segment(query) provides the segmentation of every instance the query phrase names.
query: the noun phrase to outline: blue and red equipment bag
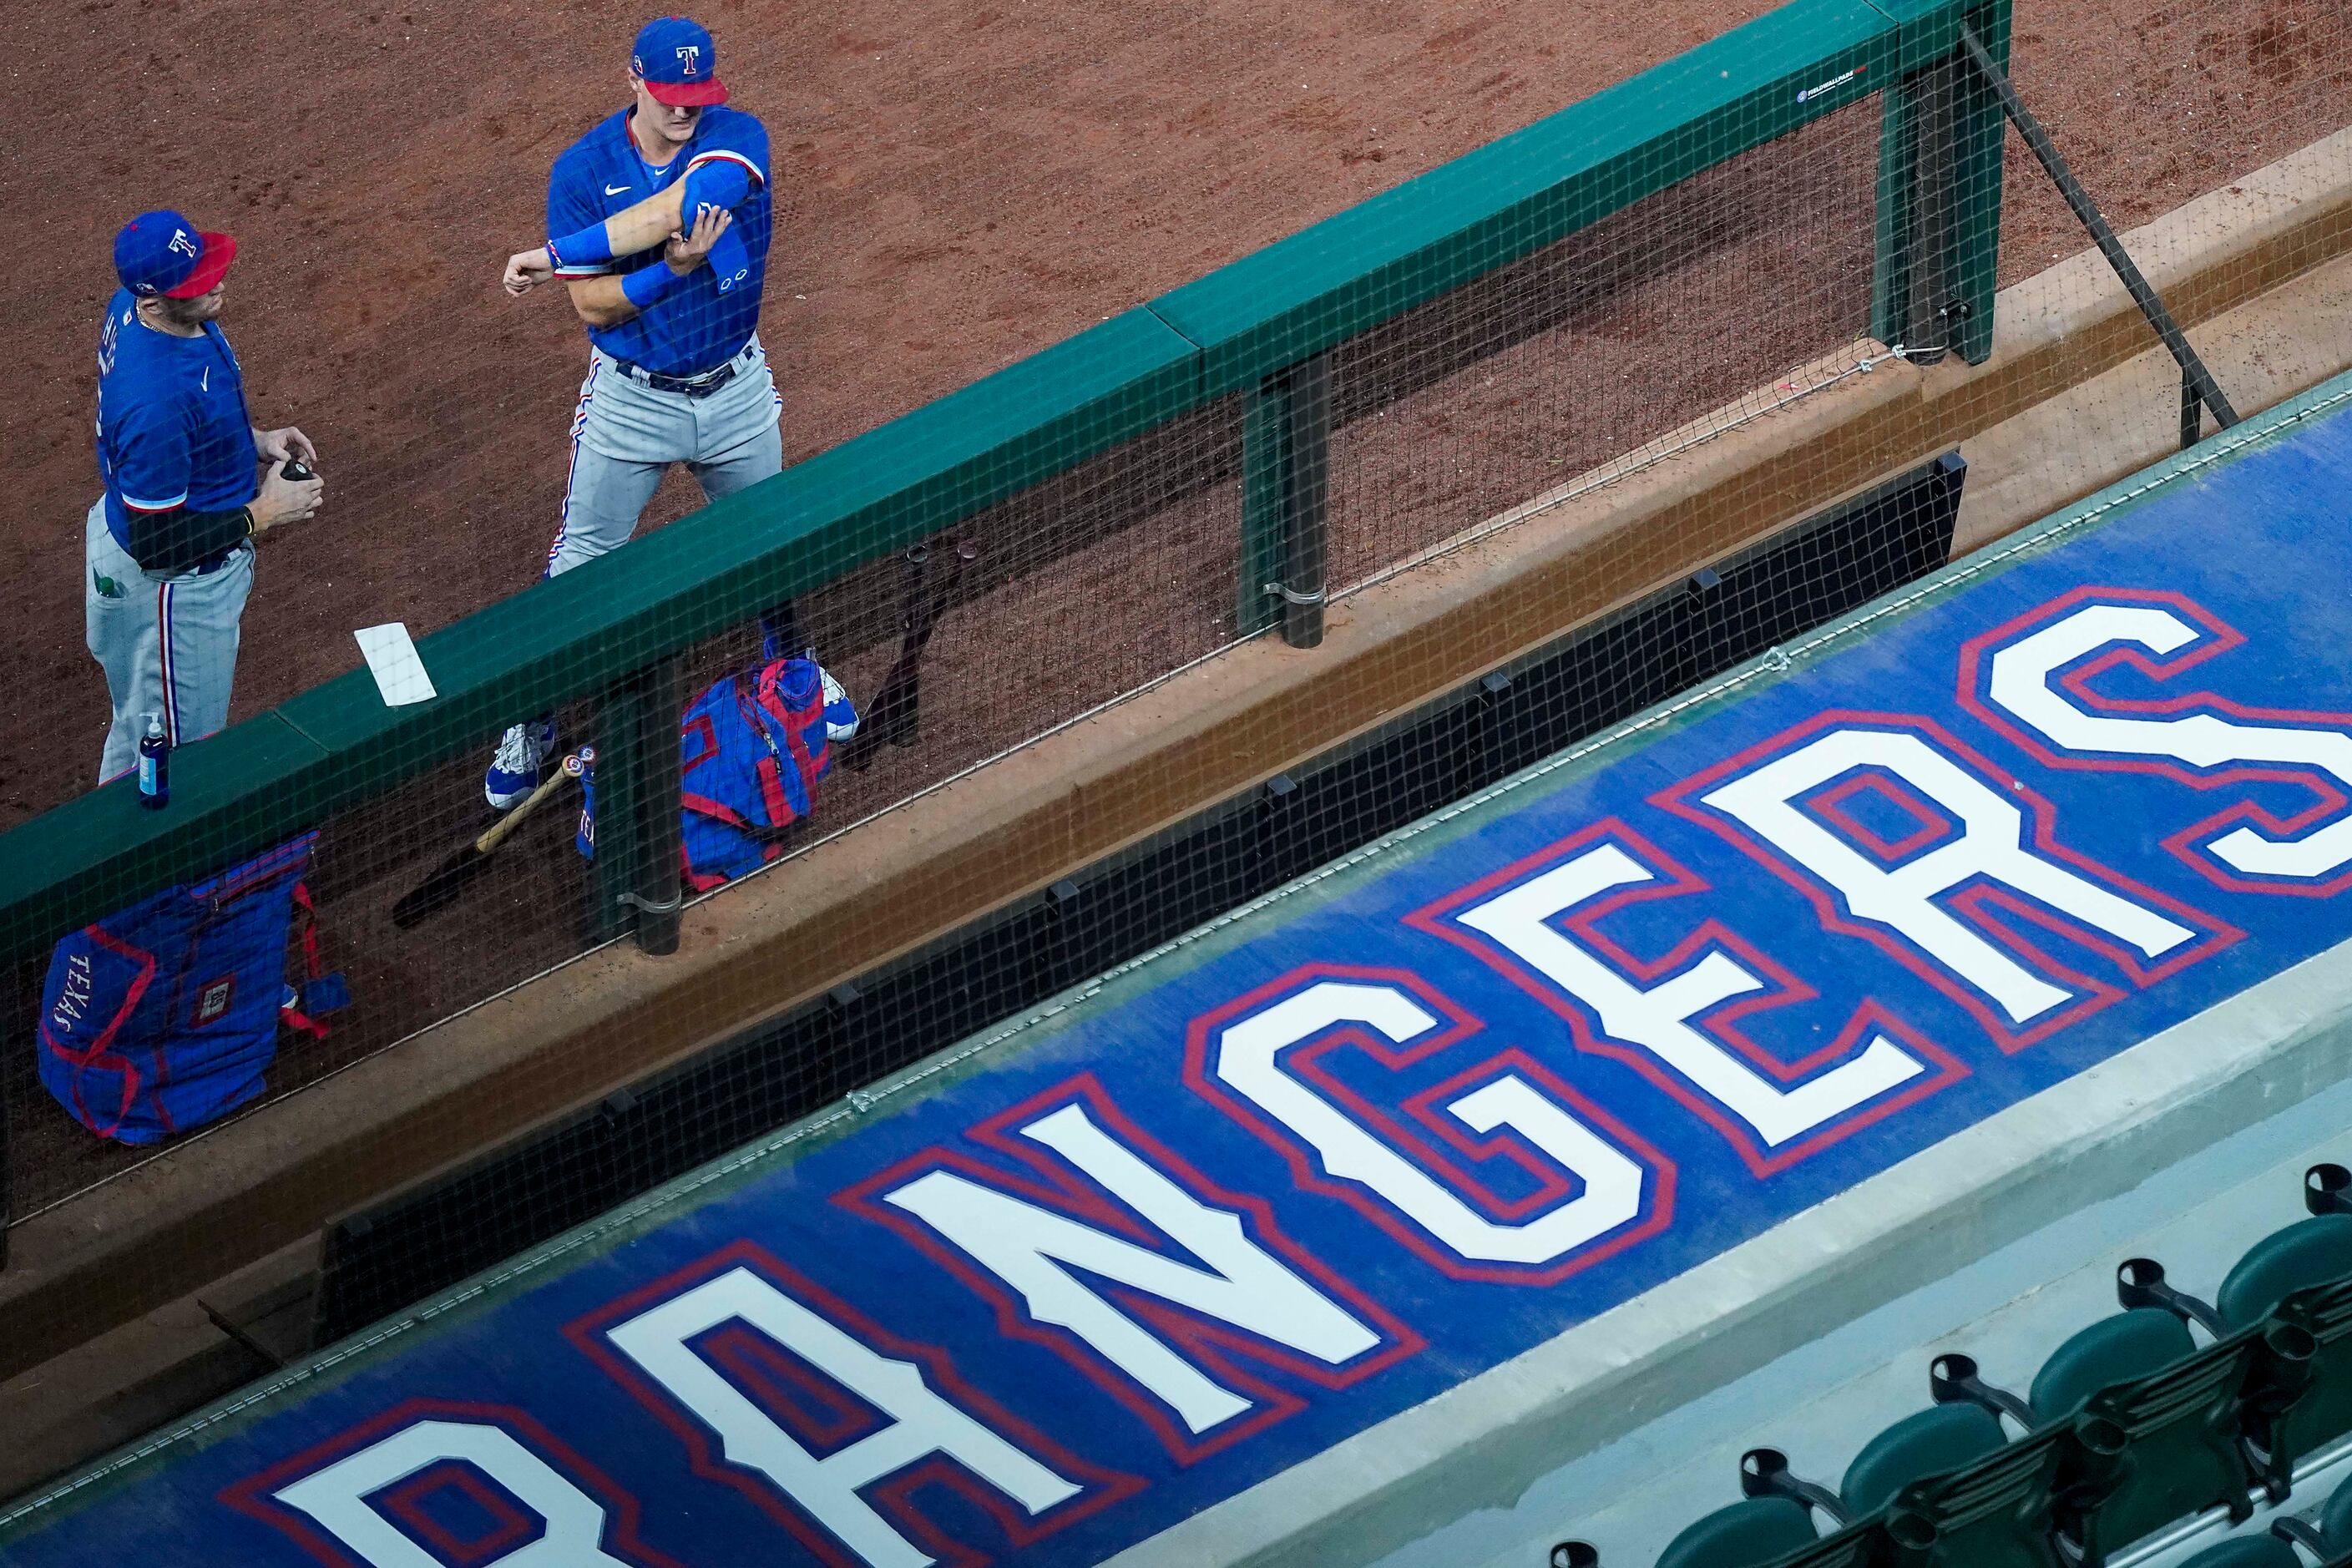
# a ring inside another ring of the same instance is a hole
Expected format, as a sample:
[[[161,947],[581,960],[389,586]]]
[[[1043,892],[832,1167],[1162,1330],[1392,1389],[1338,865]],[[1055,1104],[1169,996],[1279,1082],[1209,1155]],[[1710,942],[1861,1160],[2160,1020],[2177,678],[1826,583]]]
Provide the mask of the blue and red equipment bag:
[[[315,918],[303,878],[317,842],[312,831],[202,882],[169,888],[60,940],[48,970],[38,1031],[38,1071],[45,1088],[85,1128],[119,1142],[142,1145],[209,1123],[260,1095],[282,1025],[322,1038],[327,1031],[318,1018],[349,1001],[341,976],[321,973]],[[299,928],[302,980],[289,984],[287,951]]]
[[[832,763],[831,736],[854,731],[856,711],[837,690],[828,704],[828,678],[812,657],[801,655],[773,659],[757,670],[730,674],[705,689],[688,704],[681,719],[683,879],[693,890],[707,892],[782,855],[788,828],[807,816]],[[593,854],[593,770],[592,754],[583,775],[583,802],[576,847],[584,858]]]

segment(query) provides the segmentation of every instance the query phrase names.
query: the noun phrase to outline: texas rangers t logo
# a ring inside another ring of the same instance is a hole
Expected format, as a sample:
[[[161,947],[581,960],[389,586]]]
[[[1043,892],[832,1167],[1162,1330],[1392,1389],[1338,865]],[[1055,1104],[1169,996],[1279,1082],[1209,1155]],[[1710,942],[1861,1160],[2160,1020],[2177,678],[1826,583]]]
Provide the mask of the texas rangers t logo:
[[[171,250],[186,254],[193,259],[201,259],[201,253],[196,244],[184,228],[176,228],[167,248]]]
[[[690,79],[698,74],[698,45],[686,45],[676,47],[676,53],[681,62],[682,74]]]

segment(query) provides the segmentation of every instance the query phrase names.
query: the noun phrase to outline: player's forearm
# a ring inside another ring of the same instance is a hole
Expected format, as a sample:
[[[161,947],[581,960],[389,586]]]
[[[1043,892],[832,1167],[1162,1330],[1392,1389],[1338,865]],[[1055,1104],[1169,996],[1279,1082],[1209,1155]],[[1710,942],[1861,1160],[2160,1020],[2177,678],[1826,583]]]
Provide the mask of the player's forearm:
[[[680,225],[684,187],[682,181],[656,193],[598,224],[568,235],[551,235],[546,247],[557,268],[594,265],[660,247]]]
[[[565,279],[576,312],[590,328],[614,327],[640,314],[638,307],[625,296],[622,275],[604,274],[589,278]]]
[[[615,257],[629,256],[662,246],[680,226],[684,182],[677,182],[605,220],[604,226],[612,252]]]

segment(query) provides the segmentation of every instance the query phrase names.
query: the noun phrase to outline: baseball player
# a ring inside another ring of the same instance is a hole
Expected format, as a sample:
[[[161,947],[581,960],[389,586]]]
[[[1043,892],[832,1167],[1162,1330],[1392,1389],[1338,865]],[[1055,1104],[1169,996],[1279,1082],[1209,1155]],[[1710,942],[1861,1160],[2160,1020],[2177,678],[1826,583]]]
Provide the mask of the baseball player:
[[[668,465],[685,461],[709,498],[723,497],[781,471],[780,400],[756,331],[771,227],[767,132],[754,116],[727,108],[711,36],[697,23],[675,16],[650,22],[635,38],[627,79],[634,101],[569,147],[553,163],[548,199],[548,244],[509,258],[504,286],[518,296],[548,279],[561,279],[587,329],[593,351],[572,426],[572,462],[558,530],[547,558],[546,574],[553,576],[625,543]],[[509,727],[484,779],[487,801],[503,812],[535,788],[556,747],[551,719]]]
[[[250,422],[237,362],[217,322],[236,242],[226,235],[200,230],[179,213],[157,210],[135,216],[115,237],[114,258],[121,287],[110,300],[100,336],[96,448],[104,493],[86,516],[86,642],[108,682],[113,714],[99,769],[101,783],[134,767],[146,715],[158,714],[172,745],[201,739],[226,723],[241,614],[253,583],[255,539],[279,524],[310,518],[321,505],[322,480],[285,475],[289,459],[316,464],[312,442],[297,427],[262,430]]]

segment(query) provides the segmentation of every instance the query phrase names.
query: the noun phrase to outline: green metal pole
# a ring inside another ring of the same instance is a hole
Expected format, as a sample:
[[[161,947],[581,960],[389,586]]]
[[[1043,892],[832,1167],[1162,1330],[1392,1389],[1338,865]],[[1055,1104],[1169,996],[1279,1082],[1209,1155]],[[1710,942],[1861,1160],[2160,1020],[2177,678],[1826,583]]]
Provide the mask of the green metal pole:
[[[1292,387],[1287,372],[1267,375],[1249,394],[1244,418],[1243,489],[1235,625],[1236,636],[1248,636],[1272,626],[1280,618],[1280,597],[1268,587],[1279,582],[1284,562],[1285,519],[1291,481],[1290,450]]]
[[[590,933],[598,941],[631,933],[648,953],[664,954],[677,951],[682,903],[679,869],[682,779],[678,721],[680,704],[678,659],[672,655],[638,672],[613,689],[604,705],[593,775],[596,793],[595,905]]]

